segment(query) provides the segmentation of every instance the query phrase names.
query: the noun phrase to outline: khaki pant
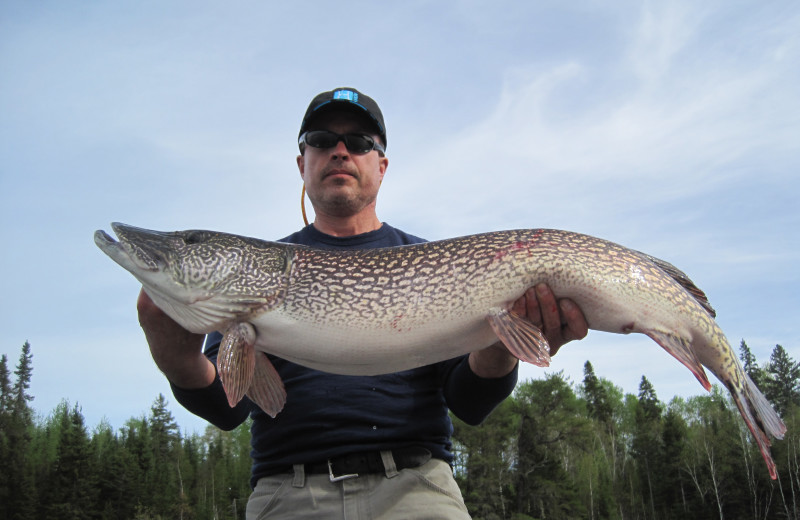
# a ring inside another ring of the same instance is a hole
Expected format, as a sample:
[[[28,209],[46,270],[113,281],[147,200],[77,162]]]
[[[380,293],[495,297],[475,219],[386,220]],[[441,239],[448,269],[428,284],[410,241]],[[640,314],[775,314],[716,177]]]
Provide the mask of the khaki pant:
[[[274,475],[260,479],[249,500],[246,513],[247,520],[276,519],[375,520],[470,519],[449,465],[441,460],[433,459],[419,467],[396,471],[389,451],[383,453],[386,474],[371,474],[331,483],[328,475],[306,475],[302,465],[295,466],[293,474]]]

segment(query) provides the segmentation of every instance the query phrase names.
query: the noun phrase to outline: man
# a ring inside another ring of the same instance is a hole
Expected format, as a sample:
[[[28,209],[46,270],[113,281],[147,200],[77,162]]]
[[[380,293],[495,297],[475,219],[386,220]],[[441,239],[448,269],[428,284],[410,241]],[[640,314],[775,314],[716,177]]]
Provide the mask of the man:
[[[214,364],[221,336],[217,333],[209,335],[202,351],[203,336],[187,332],[168,317],[142,291],[138,302],[139,318],[155,361],[171,382],[175,397],[188,409],[221,428],[232,430],[252,414],[253,492],[247,507],[247,518],[469,518],[451,469],[450,437],[452,428],[447,409],[470,424],[478,424],[515,388],[518,362],[500,343],[456,359],[395,374],[366,377],[322,373],[270,356],[287,389],[287,403],[274,420],[245,399],[232,409],[227,404]],[[301,124],[297,165],[315,212],[315,222],[283,240],[324,248],[370,248],[418,243],[422,240],[381,222],[376,215],[376,196],[387,167],[385,125],[378,104],[355,89],[337,89],[314,97]],[[529,289],[512,307],[544,330],[553,353],[566,342],[585,337],[588,328],[581,310],[570,300],[557,301],[547,286],[542,285]]]

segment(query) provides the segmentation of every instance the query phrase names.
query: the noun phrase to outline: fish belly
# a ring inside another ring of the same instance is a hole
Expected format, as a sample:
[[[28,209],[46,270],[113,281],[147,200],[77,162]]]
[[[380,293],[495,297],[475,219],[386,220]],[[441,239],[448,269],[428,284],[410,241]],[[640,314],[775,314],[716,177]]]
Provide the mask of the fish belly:
[[[256,348],[284,359],[319,370],[346,375],[373,375],[397,372],[454,358],[496,343],[497,337],[484,317],[468,319],[435,320],[421,323],[407,323],[402,320],[380,324],[375,319],[370,326],[355,326],[351,323],[344,324],[319,321],[300,321],[279,311],[274,311],[260,316],[252,321],[257,331]]]

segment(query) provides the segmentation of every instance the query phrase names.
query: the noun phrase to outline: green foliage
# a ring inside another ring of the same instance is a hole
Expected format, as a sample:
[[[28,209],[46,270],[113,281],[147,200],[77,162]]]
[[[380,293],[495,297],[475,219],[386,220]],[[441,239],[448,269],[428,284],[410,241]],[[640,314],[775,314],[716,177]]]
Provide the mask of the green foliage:
[[[779,481],[770,480],[761,456],[727,394],[716,385],[710,394],[661,402],[652,384],[643,375],[638,394],[627,394],[597,374],[587,361],[582,383],[574,386],[560,373],[546,375],[543,379],[520,383],[515,394],[499,406],[480,427],[470,427],[454,418],[454,471],[471,514],[477,520],[517,520],[574,518],[607,519],[743,519],[800,518],[800,399],[798,395],[798,365],[779,344],[768,362],[760,366],[743,341],[741,351],[744,368],[780,410],[788,429],[785,439],[773,442],[772,453],[778,468]],[[163,394],[156,397],[147,415],[129,419],[117,432],[105,422],[87,430],[79,406],[62,401],[48,417],[34,419],[28,392],[33,371],[31,347],[26,341],[12,378],[6,356],[0,356],[0,520],[47,518],[94,519],[171,519],[194,520],[243,518],[250,489],[250,421],[227,433],[210,426],[201,434],[182,435]]]
[[[513,441],[515,432],[518,431],[518,421],[513,411],[513,404],[511,400],[506,400],[488,417],[480,427],[471,427],[454,417],[454,467],[456,479],[460,485],[465,501],[469,504],[475,518],[502,518],[493,512],[504,512],[510,510],[513,502],[512,489],[512,469],[515,445]]]
[[[765,374],[763,369],[760,368],[757,363],[756,358],[752,353],[744,339],[742,339],[740,345],[740,358],[744,370],[756,385],[763,390]]]
[[[623,393],[609,381],[597,376],[590,362],[585,363],[583,380],[576,394],[561,374],[549,375],[544,380],[522,383],[514,395],[477,428],[456,422],[454,441],[458,450],[456,473],[470,511],[475,519],[537,519],[541,518],[642,519],[739,519],[800,518],[800,404],[797,400],[797,364],[778,346],[769,363],[761,367],[742,341],[743,364],[751,378],[761,382],[768,399],[786,399],[788,408],[782,414],[789,430],[783,441],[775,440],[772,450],[778,469],[780,481],[771,481],[759,452],[732,402],[720,386],[714,386],[711,395],[672,399],[668,405],[660,401],[651,382],[643,375],[637,395]]]
[[[795,362],[781,345],[776,345],[771,355],[770,360],[766,367],[767,377],[763,390],[768,399],[772,402],[781,416],[785,415],[793,404],[800,405],[800,362]]]
[[[586,401],[589,417],[590,417],[609,427],[612,425],[612,416],[613,410],[607,390],[595,373],[592,364],[586,360],[584,367],[583,391]]]
[[[6,355],[0,358],[0,510],[0,520],[51,518],[112,520],[123,519],[175,519],[194,520],[243,518],[249,491],[250,464],[249,421],[232,432],[221,432],[210,426],[202,436],[197,434],[182,436],[162,394],[156,398],[147,417],[132,418],[116,432],[105,422],[88,432],[79,406],[61,402],[49,417],[34,421],[29,404],[33,397],[27,394],[32,374],[32,357],[30,345],[25,342],[12,385]]]
[[[0,507],[0,513],[9,518],[30,519],[35,518],[36,495],[34,479],[34,467],[31,461],[31,440],[34,429],[33,412],[28,403],[34,398],[28,393],[32,376],[32,356],[30,344],[26,341],[23,346],[15,372],[16,380],[12,386],[9,381],[2,383],[4,393],[9,391],[2,399],[4,409],[2,413],[4,425],[2,441],[3,461],[7,466],[0,469],[0,473],[5,474],[4,489],[0,489],[0,496],[7,497]],[[7,363],[4,356],[3,373],[8,374]],[[8,375],[3,376],[7,380]]]

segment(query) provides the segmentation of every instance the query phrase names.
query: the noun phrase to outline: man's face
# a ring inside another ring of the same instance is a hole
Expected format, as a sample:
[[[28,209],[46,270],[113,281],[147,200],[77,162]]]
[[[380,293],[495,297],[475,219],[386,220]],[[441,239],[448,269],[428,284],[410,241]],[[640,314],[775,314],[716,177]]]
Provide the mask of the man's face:
[[[379,187],[388,164],[388,158],[380,156],[376,150],[363,154],[351,153],[346,147],[343,141],[339,141],[333,148],[321,149],[305,145],[304,155],[297,156],[297,163],[309,197],[316,212],[338,217],[349,217],[357,214],[369,206],[374,205]],[[379,141],[372,126],[365,119],[351,113],[333,111],[319,115],[309,126],[307,130],[326,130],[339,134],[360,133],[369,135]]]

